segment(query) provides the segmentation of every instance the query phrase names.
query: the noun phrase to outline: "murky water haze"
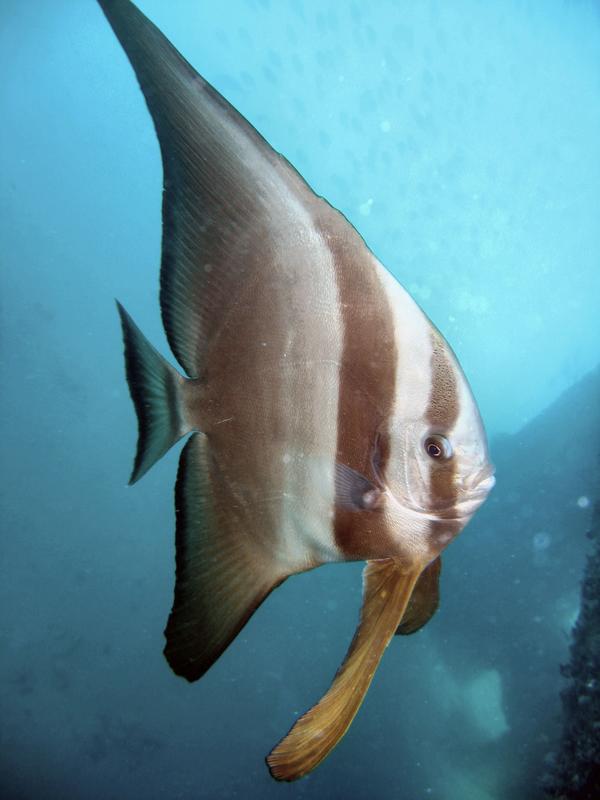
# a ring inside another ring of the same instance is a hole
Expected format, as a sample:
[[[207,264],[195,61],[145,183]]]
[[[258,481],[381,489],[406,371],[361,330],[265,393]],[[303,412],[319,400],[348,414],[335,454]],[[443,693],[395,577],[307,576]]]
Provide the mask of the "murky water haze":
[[[174,558],[172,492],[178,453],[171,453],[132,490],[125,487],[135,446],[135,422],[124,379],[115,296],[123,302],[150,339],[167,354],[158,308],[161,166],[155,134],[132,70],[95,2],[1,1],[0,6],[0,107],[0,243],[2,307],[2,580],[0,587],[2,671],[0,783],[11,797],[308,797],[498,800],[534,797],[533,783],[559,727],[559,664],[566,656],[596,479],[593,454],[598,440],[597,376],[549,416],[536,417],[599,361],[598,302],[600,295],[600,14],[594,2],[475,3],[318,2],[139,3],[184,54],[298,169],[316,190],[347,215],[377,255],[411,292],[454,347],[473,386],[492,439],[499,483],[490,501],[444,558],[441,610],[423,632],[391,644],[363,708],[341,746],[310,778],[288,787],[272,782],[261,759],[291,724],[325,690],[352,636],[360,599],[360,565],[335,565],[292,579],[276,591],[206,677],[193,687],[173,676],[162,656],[162,631],[171,602]]]

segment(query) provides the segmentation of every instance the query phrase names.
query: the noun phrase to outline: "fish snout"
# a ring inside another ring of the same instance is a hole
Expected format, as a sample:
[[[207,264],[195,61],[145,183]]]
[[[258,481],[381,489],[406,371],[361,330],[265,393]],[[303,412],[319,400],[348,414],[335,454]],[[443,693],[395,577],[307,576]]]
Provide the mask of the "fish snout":
[[[487,495],[495,485],[496,480],[494,475],[492,471],[488,476],[481,480],[477,487],[477,492],[485,492]]]
[[[485,497],[491,490],[494,486],[496,481],[494,475],[495,470],[494,466],[490,464],[486,464],[485,466],[466,477],[463,481],[462,489],[474,498]]]
[[[460,500],[454,505],[454,511],[466,522],[477,510],[483,503],[491,490],[495,484],[494,469],[489,465],[465,478],[460,482],[458,487]]]

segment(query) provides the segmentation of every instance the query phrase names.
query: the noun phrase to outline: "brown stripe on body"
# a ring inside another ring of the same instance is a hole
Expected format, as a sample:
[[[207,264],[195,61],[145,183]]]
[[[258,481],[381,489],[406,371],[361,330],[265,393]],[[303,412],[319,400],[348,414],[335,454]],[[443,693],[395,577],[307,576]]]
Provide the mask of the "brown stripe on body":
[[[245,267],[248,278],[212,322],[215,329],[205,355],[204,368],[186,400],[190,423],[207,436],[211,460],[209,464],[212,506],[219,511],[219,528],[238,537],[241,547],[252,547],[254,559],[277,562],[283,572],[289,573],[315,566],[324,558],[318,533],[330,544],[329,498],[315,490],[311,465],[330,464],[336,443],[337,377],[340,352],[340,324],[337,313],[337,291],[327,248],[319,237],[312,235],[312,225],[299,212],[296,228],[280,229],[268,218],[253,233],[253,246],[249,248]],[[308,540],[311,530],[303,529],[304,540],[297,532],[301,525],[293,520],[305,516],[320,523],[315,542]]]
[[[432,330],[431,380],[430,394],[426,414],[426,420],[430,426],[431,432],[448,436],[458,419],[460,408],[455,366],[452,361],[447,345],[437,331]],[[456,517],[455,505],[458,499],[456,480],[456,460],[451,458],[447,461],[437,462],[432,460],[429,479],[430,489],[430,509],[443,519],[432,520],[430,524],[431,545],[437,551],[459,532],[463,526],[461,522],[451,518]]]
[[[353,469],[376,483],[384,476],[389,455],[389,423],[393,409],[398,355],[395,338],[392,309],[369,252],[361,238],[342,216],[334,212],[319,228],[331,251],[341,308],[343,339],[339,379],[338,405],[337,462]],[[333,528],[335,542],[347,560],[385,557],[390,555],[390,533],[386,530],[386,516],[379,510],[355,511],[335,506]]]

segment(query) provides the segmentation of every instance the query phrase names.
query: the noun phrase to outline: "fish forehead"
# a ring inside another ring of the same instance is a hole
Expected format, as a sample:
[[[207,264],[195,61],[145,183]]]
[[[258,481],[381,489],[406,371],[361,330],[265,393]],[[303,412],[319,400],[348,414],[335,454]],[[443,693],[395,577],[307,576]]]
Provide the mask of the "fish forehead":
[[[488,474],[494,470],[489,460],[487,438],[479,410],[469,383],[452,349],[438,330],[432,326],[432,381],[427,413],[427,419],[433,429],[450,439],[455,457],[453,461],[457,477],[464,479],[471,478],[485,467]]]
[[[428,404],[425,415],[426,420],[433,430],[437,430],[443,433],[451,433],[460,413],[459,375],[455,361],[445,341],[439,332],[431,327],[430,335],[431,343],[430,372],[430,388]]]
[[[400,501],[412,507],[418,503],[419,507],[406,516],[398,513],[397,503],[393,503],[388,510],[390,533],[395,525],[395,538],[403,540],[404,546],[415,554],[426,552],[436,554],[463,529],[467,519],[459,519],[458,504],[463,497],[460,493],[461,480],[467,474],[474,472],[487,462],[486,439],[478,409],[467,380],[452,350],[442,335],[404,288],[381,266],[381,272],[394,312],[394,324],[398,356],[395,393],[392,415],[388,477],[401,494]],[[430,433],[443,433],[456,447],[455,456],[440,467],[433,459],[421,458],[421,467],[415,462],[424,439]],[[439,508],[441,517],[435,516]]]

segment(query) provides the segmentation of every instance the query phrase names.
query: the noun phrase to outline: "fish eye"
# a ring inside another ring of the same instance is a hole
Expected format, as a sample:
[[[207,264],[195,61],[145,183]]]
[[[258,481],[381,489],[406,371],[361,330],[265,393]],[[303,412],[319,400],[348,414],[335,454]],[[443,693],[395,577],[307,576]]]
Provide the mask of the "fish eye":
[[[424,447],[426,452],[431,458],[436,459],[445,460],[451,458],[452,454],[452,448],[448,439],[440,435],[436,434],[427,437],[424,443]]]

